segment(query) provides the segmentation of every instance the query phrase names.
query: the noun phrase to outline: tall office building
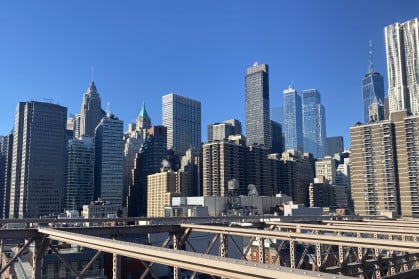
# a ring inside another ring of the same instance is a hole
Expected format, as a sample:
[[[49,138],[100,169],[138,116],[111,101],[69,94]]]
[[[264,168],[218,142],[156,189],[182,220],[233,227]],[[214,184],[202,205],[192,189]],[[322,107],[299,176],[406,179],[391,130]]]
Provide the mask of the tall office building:
[[[284,113],[284,123],[285,145],[285,150],[296,150],[303,151],[303,131],[302,112],[302,108],[301,97],[294,88],[290,87],[283,91]]]
[[[326,140],[326,156],[334,156],[335,154],[339,154],[343,152],[344,150],[344,146],[343,137],[341,136],[337,136],[333,137],[327,137]]]
[[[9,218],[23,218],[36,217],[53,214],[57,214],[62,211],[63,196],[64,188],[64,173],[66,126],[67,108],[55,104],[30,101],[32,102],[20,102],[17,106],[15,120],[12,167],[11,178],[10,209],[9,214]]]
[[[247,69],[247,73],[245,79],[245,92],[246,114],[246,131],[247,145],[249,146],[255,144],[262,144],[269,149],[271,148],[271,138],[270,115],[269,92],[269,78],[268,65],[264,64],[255,64],[254,66]]]
[[[68,141],[66,148],[65,183],[64,190],[64,210],[77,210],[81,211],[83,206],[94,200],[93,196],[94,190],[94,166],[95,160],[94,151],[95,153],[93,138],[87,137],[83,137],[78,139],[72,139]]]
[[[147,136],[147,131],[151,126],[151,119],[148,114],[145,108],[145,103],[143,102],[141,110],[137,118],[136,123],[129,124],[128,130],[124,136],[124,149],[123,172],[123,206],[126,207],[129,194],[129,187],[133,185],[133,177],[132,172],[134,168],[135,158],[145,140]]]
[[[335,184],[336,178],[336,171],[337,163],[335,159],[329,156],[322,158],[318,158],[315,162],[315,174],[317,178],[320,178],[324,177],[325,181],[329,183],[330,184]]]
[[[389,109],[390,113],[406,109],[410,113],[414,115],[419,115],[419,58],[419,45],[418,41],[419,35],[419,19],[415,18],[403,23],[395,23],[385,27],[385,38],[388,76],[388,85]]]
[[[284,148],[282,128],[281,124],[278,123],[272,120],[271,121],[271,135],[272,143],[271,152],[274,153],[282,154],[282,153],[284,150]]]
[[[94,199],[101,198],[106,202],[120,206],[122,206],[123,182],[123,121],[112,115],[109,114],[101,119],[100,123],[96,127],[94,140],[95,142],[95,156],[94,179]]]
[[[10,193],[11,173],[12,160],[13,152],[13,133],[6,136],[0,137],[0,190],[2,191],[0,194],[1,199],[0,204],[1,205],[0,210],[0,214],[1,218],[7,218],[9,215]]]
[[[133,174],[133,185],[130,185],[128,201],[128,214],[130,217],[145,216],[147,215],[147,176],[153,174],[160,172],[163,159],[166,159],[167,155],[167,128],[163,126],[154,126],[149,129],[147,138],[141,147],[135,159]]]
[[[94,81],[92,80],[87,90],[83,96],[82,104],[81,108],[79,124],[79,131],[76,130],[75,135],[82,136],[94,137],[95,129],[101,120],[105,116],[105,112],[101,109],[101,100],[99,94],[95,85]],[[75,125],[75,128],[78,128],[77,125]]]
[[[320,158],[324,157],[325,153],[326,130],[325,109],[321,103],[321,99],[320,94],[317,89],[310,89],[308,90],[302,90],[302,95],[303,126],[304,151],[307,152],[312,153],[314,158]]]
[[[201,103],[198,101],[171,93],[162,97],[162,118],[163,126],[167,126],[167,149],[174,149],[175,153],[179,155],[184,155],[187,149],[194,147],[201,147]]]
[[[375,100],[384,105],[384,81],[383,76],[379,73],[374,71],[373,65],[372,48],[370,41],[370,59],[368,72],[365,76],[362,81],[363,110],[364,112],[364,123],[368,123],[370,121],[369,116],[369,107]]]
[[[231,120],[227,120],[222,123],[218,123],[210,124],[208,126],[208,142],[211,142],[217,140],[225,140],[231,135],[238,135],[242,134],[241,122],[239,120],[233,119],[229,119]]]

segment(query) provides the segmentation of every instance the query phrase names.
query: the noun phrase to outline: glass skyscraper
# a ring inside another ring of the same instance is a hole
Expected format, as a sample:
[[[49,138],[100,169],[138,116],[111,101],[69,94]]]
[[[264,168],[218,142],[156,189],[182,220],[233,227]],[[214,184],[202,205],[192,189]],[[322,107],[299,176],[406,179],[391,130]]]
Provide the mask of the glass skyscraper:
[[[167,148],[172,150],[172,147],[177,155],[184,155],[187,149],[194,147],[200,147],[201,143],[201,103],[198,101],[171,93],[162,97],[162,118],[163,126],[167,126]]]
[[[397,111],[406,110],[414,115],[419,115],[419,19],[415,18],[404,23],[395,23],[385,27],[385,38],[388,76],[388,85],[389,109],[390,113]]]
[[[108,115],[102,119],[95,130],[95,156],[94,179],[94,198],[101,198],[106,202],[117,205],[122,206],[123,182],[123,122],[114,116],[112,115]]]
[[[303,133],[302,112],[302,108],[301,97],[294,88],[290,87],[283,91],[284,115],[284,129],[283,133],[285,134],[285,150],[296,150],[303,151]]]
[[[94,182],[94,164],[95,160],[94,151],[95,153],[93,138],[87,137],[83,137],[78,139],[72,139],[68,141],[66,149],[65,185],[64,190],[64,209],[70,210],[81,210],[84,205],[88,204],[93,200]]]
[[[325,156],[326,125],[325,116],[325,108],[321,103],[321,99],[319,91],[315,89],[311,89],[307,90],[303,90],[302,93],[303,125],[304,152],[312,153],[314,158],[321,158]]]
[[[269,93],[269,82],[268,65],[264,64],[255,64],[254,66],[247,69],[247,74],[245,78],[245,92],[246,114],[246,133],[247,145],[249,146],[253,144],[262,144],[267,148],[271,149],[271,137],[270,116]]]
[[[374,71],[373,66],[372,53],[372,49],[370,44],[370,56],[369,71],[365,76],[362,81],[363,108],[364,114],[364,123],[369,123],[369,107],[375,100],[384,105],[384,81],[383,76],[379,73]]]

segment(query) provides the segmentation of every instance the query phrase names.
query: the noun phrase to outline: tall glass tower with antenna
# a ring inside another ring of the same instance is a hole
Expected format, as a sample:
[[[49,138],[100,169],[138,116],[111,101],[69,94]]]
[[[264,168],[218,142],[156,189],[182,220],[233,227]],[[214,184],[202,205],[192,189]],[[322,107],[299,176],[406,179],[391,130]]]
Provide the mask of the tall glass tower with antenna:
[[[379,73],[374,71],[373,65],[372,46],[370,41],[370,49],[368,73],[365,75],[362,81],[363,110],[364,112],[364,123],[369,123],[369,107],[376,99],[379,103],[384,104],[384,81],[383,76]]]

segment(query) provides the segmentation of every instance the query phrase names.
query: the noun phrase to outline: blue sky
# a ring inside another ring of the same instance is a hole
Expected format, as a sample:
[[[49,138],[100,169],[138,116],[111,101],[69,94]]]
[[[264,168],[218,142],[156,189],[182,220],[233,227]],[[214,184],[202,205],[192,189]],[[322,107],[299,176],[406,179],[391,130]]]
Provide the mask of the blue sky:
[[[282,91],[291,84],[300,92],[313,87],[319,90],[326,110],[327,136],[345,136],[345,146],[349,147],[349,127],[362,118],[361,80],[368,70],[369,54],[369,41],[372,40],[374,52],[374,68],[384,76],[387,90],[387,79],[384,40],[384,27],[395,22],[403,22],[419,16],[419,0],[295,0],[249,1],[245,0],[217,1],[133,1],[80,0],[66,1],[20,1],[6,0],[0,2],[0,135],[7,135],[13,127],[16,104],[20,101],[53,101],[67,107],[69,112],[75,114],[80,112],[82,97],[91,80],[91,68],[94,67],[94,79],[102,100],[103,109],[109,105],[110,111],[124,121],[125,127],[136,119],[144,100],[153,125],[161,125],[161,96],[171,92],[201,101],[203,141],[206,141],[206,125],[235,117],[245,125],[244,78],[246,71],[255,61],[268,64],[270,72],[270,97],[271,107],[282,105]]]

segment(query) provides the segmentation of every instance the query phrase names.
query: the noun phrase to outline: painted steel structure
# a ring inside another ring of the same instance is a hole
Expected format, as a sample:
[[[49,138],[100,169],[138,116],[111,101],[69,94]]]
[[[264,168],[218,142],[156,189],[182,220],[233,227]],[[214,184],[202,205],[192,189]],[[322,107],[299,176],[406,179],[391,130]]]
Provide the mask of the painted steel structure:
[[[64,228],[49,228],[43,227],[23,229],[0,229],[0,239],[25,239],[24,244],[11,260],[1,268],[0,275],[33,242],[36,249],[33,260],[33,278],[40,278],[42,256],[50,249],[55,252],[76,278],[81,278],[95,259],[103,252],[112,254],[114,267],[113,278],[120,278],[120,272],[118,268],[119,256],[125,256],[140,260],[146,268],[141,278],[148,276],[156,277],[151,268],[156,263],[173,266],[173,278],[179,278],[181,269],[194,271],[191,278],[195,278],[197,272],[228,278],[348,278],[355,276],[359,278],[415,278],[419,273],[419,264],[418,221],[409,219],[397,220],[365,220],[355,217],[358,221],[344,221],[329,217],[325,218],[302,217],[311,222],[296,222],[290,218],[257,217],[246,219],[242,217],[210,218],[146,218],[94,219],[98,222],[118,221],[122,222],[147,220],[151,223],[173,223],[166,225],[120,226],[116,227],[104,226],[89,228],[82,227]],[[97,250],[93,259],[81,270],[76,270],[61,257],[58,250],[51,244],[53,239]],[[126,241],[122,241],[124,234],[141,233],[158,233],[167,231],[168,235],[161,247],[136,244]],[[213,237],[204,253],[197,253],[188,238],[195,232],[211,233]],[[5,226],[7,222],[25,223],[29,226],[44,223],[44,219],[20,219],[18,220],[0,220],[0,224]],[[255,242],[258,253],[258,262],[245,261]],[[247,237],[249,241],[248,247],[238,247],[233,236]],[[275,248],[278,254],[267,263],[266,244]],[[316,270],[312,271],[300,269],[306,258],[310,258]],[[229,249],[238,249],[242,255],[241,259],[229,257]],[[63,220],[50,219],[51,226],[59,225]],[[209,255],[218,242],[218,255]],[[280,253],[282,249],[287,249],[290,254]],[[193,251],[182,251],[180,248]],[[85,219],[71,219],[76,221]]]

